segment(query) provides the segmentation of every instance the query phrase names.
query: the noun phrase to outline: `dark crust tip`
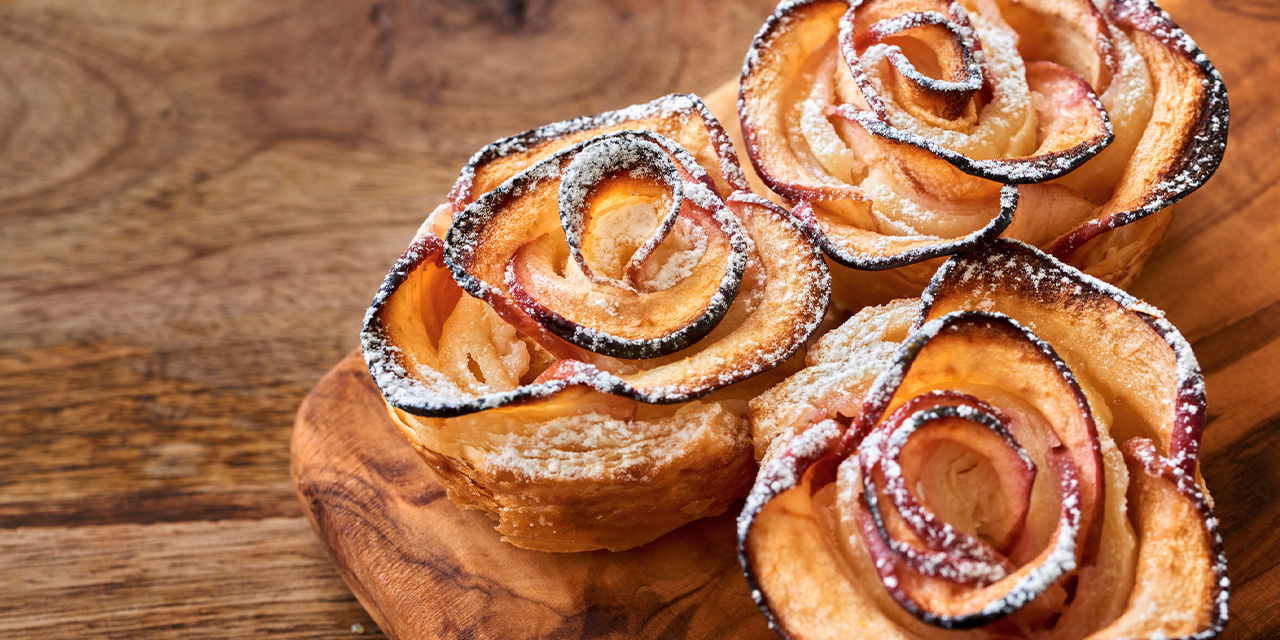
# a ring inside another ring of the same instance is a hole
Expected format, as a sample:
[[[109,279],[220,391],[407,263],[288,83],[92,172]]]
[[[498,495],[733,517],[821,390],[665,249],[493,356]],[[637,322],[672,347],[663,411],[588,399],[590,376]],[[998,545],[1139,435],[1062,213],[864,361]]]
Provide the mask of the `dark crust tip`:
[[[1046,182],[1070,173],[1103,151],[1114,139],[1114,132],[1098,97],[1090,95],[1104,117],[1107,131],[1061,151],[1031,157],[988,160],[973,159],[944,147],[918,134],[904,131],[873,117],[858,117],[853,119],[874,136],[919,148],[947,162],[963,173],[980,178],[1006,184],[1026,184]]]
[[[821,323],[822,313],[818,312],[805,327],[804,340],[796,340],[786,356],[770,362],[757,362],[726,381],[678,390],[663,388],[652,391],[639,390],[619,377],[585,363],[576,363],[569,375],[525,385],[509,391],[470,397],[456,397],[432,392],[426,383],[403,367],[400,348],[386,333],[380,315],[386,301],[415,269],[423,268],[427,257],[436,256],[464,292],[493,305],[507,302],[495,288],[469,274],[462,266],[471,258],[470,252],[458,248],[477,235],[500,201],[509,197],[517,182],[523,185],[543,177],[533,170],[591,141],[587,140],[550,155],[459,210],[444,242],[433,236],[420,236],[389,272],[363,322],[362,339],[366,364],[388,403],[394,408],[422,417],[456,417],[490,409],[548,398],[576,385],[649,404],[675,404],[698,399],[719,389],[778,366],[807,340]],[[673,94],[644,105],[590,117],[554,124],[491,144],[473,156],[450,197],[469,189],[475,166],[527,146],[569,132],[621,122],[662,109],[693,111],[703,117],[725,178],[734,189],[730,197],[766,206],[776,214],[783,210],[754,196],[748,198],[749,191],[728,135],[696,96]],[[820,311],[825,311],[831,288],[825,264],[818,258],[824,296]],[[701,168],[693,172],[695,179],[716,193],[713,181]],[[738,279],[732,279],[732,293],[727,294],[723,285],[720,292],[730,300],[736,296]],[[736,225],[737,219],[727,207],[721,215]],[[697,162],[680,147],[689,162]],[[793,224],[789,217],[778,219],[786,224]],[[633,133],[658,136],[642,131],[629,131]],[[676,142],[667,140],[673,148],[680,148]]]
[[[1149,475],[1163,478],[1171,482],[1182,495],[1187,498],[1201,515],[1200,521],[1204,528],[1209,542],[1209,554],[1213,560],[1214,586],[1212,613],[1207,627],[1195,633],[1170,640],[1210,640],[1217,637],[1224,629],[1229,619],[1230,582],[1227,572],[1228,566],[1218,521],[1204,494],[1196,484],[1194,473],[1185,473],[1175,462],[1159,456],[1148,440],[1146,453],[1142,453],[1141,446],[1135,448],[1136,458]]]
[[[769,605],[767,595],[758,582],[746,547],[748,538],[756,519],[767,503],[782,493],[799,485],[804,473],[818,461],[829,456],[840,437],[841,428],[834,420],[825,420],[808,428],[789,443],[786,450],[761,470],[757,480],[748,495],[743,510],[737,519],[737,555],[752,597],[771,628],[783,638],[790,638]]]
[[[1000,192],[1000,210],[988,224],[965,237],[907,250],[897,254],[877,256],[868,256],[853,254],[836,244],[824,233],[810,208],[813,204],[803,203],[795,208],[792,213],[824,252],[840,265],[859,270],[877,271],[902,267],[932,259],[977,250],[996,240],[1012,221],[1019,199],[1019,193],[1015,185],[1003,185]]]
[[[1201,111],[1190,135],[1192,143],[1169,170],[1161,176],[1161,188],[1148,194],[1140,207],[1086,222],[1054,242],[1048,251],[1055,256],[1064,259],[1070,258],[1088,242],[1112,230],[1144,218],[1172,205],[1199,188],[1217,171],[1225,152],[1230,118],[1228,94],[1220,74],[1196,43],[1152,0],[1111,0],[1106,12],[1111,20],[1148,34],[1199,68],[1206,87]]]
[[[697,113],[706,127],[724,179],[734,189],[749,189],[731,139],[720,123],[697,95],[675,93],[660,97],[650,102],[621,109],[549,124],[492,142],[476,152],[461,171],[448,196],[455,209],[460,211],[476,197],[472,192],[476,170],[493,161],[556,140],[567,135],[616,125],[657,114],[677,114],[690,111]]]

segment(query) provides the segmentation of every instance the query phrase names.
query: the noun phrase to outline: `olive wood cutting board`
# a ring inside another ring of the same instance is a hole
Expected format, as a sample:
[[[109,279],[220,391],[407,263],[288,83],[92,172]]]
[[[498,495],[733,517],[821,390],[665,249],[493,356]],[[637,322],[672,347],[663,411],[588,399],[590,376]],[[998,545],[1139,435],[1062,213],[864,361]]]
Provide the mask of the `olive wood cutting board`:
[[[345,356],[311,391],[297,413],[291,445],[291,472],[304,512],[346,584],[388,637],[404,640],[415,638],[668,638],[775,638],[751,600],[735,554],[734,505],[729,514],[692,523],[642,547],[619,553],[605,551],[559,554],[523,550],[502,542],[486,515],[457,507],[394,425],[358,351]]]

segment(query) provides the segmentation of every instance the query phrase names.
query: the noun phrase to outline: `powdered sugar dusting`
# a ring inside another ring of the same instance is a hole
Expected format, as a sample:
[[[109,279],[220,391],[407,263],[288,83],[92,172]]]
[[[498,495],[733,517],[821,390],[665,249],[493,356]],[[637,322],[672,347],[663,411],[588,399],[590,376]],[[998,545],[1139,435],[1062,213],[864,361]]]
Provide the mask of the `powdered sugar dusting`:
[[[618,134],[600,136],[589,141],[572,156],[560,182],[558,203],[561,223],[571,255],[587,277],[597,283],[633,290],[629,283],[597,276],[581,251],[586,229],[587,198],[592,189],[614,174],[629,171],[638,177],[662,179],[670,191],[670,199],[665,214],[649,240],[635,253],[642,259],[648,256],[669,233],[683,205],[683,182],[679,177],[675,163],[658,143],[645,137],[624,132]]]
[[[884,483],[883,487],[899,515],[932,551],[922,550],[885,535],[889,547],[911,567],[922,574],[961,583],[985,586],[1003,578],[1008,573],[995,550],[984,542],[956,530],[949,524],[940,520],[915,498],[907,486],[899,461],[904,445],[922,426],[948,418],[958,418],[984,426],[1000,436],[1030,472],[1034,473],[1035,465],[1004,425],[1004,419],[997,410],[975,398],[947,393],[936,393],[916,398],[887,421],[880,424],[863,442],[859,449],[867,504],[880,523],[875,471],[878,467]],[[895,418],[918,404],[925,406],[899,421]]]
[[[902,142],[920,148],[973,176],[1013,184],[1046,182],[1071,172],[1105,149],[1115,135],[1105,107],[1092,90],[1083,88],[1079,97],[1091,103],[1097,120],[1091,130],[1079,126],[1080,138],[1059,151],[1034,154],[1036,113],[1017,46],[1017,34],[1000,25],[1000,18],[966,13],[956,3],[950,16],[937,11],[908,12],[870,25],[858,25],[855,43],[855,16],[861,3],[853,2],[837,28],[839,53],[853,77],[858,97],[835,107],[842,117],[882,139],[882,149]],[[1125,210],[1105,213],[1053,243],[1052,253],[1067,257],[1091,239],[1163,209],[1200,186],[1216,169],[1224,151],[1228,119],[1227,98],[1220,76],[1197,45],[1150,0],[1117,0],[1103,4],[1107,25],[1090,39],[1107,66],[1143,64],[1141,56],[1117,57],[1117,49],[1110,39],[1119,24],[1148,32],[1199,67],[1204,79],[1200,104],[1191,99],[1184,108],[1200,114],[1185,146],[1170,151],[1168,165],[1155,180],[1142,181],[1152,188],[1134,204],[1121,203]],[[795,91],[788,83],[769,80],[778,68],[802,53],[824,52],[780,50],[794,23],[816,13],[809,2],[783,2],[758,33],[745,60],[739,110],[748,147],[758,171],[770,186],[795,202],[840,198],[851,199],[859,179],[811,169],[797,177],[772,166],[791,166],[772,155],[785,153],[785,145],[757,144],[754,131],[770,129],[784,98],[768,92]],[[976,126],[939,127],[897,104],[889,85],[905,78],[931,92],[969,90],[973,67],[981,70],[990,98],[978,113]],[[966,81],[920,79],[908,60],[892,45],[879,42],[888,34],[936,24],[948,30],[963,54]],[[896,239],[884,248],[890,257],[863,247],[844,247],[838,233],[819,238],[824,250],[839,262],[860,269],[894,267],[960,251],[972,246],[928,247],[899,254],[906,246]],[[834,157],[846,149],[830,149],[831,139],[808,140],[818,158]],[[913,231],[920,226],[914,223],[907,228],[892,227],[892,232],[913,240],[933,240]],[[832,179],[849,183],[846,187],[828,185]],[[807,149],[793,154],[808,162]],[[866,230],[884,235],[891,232],[877,228]],[[818,111],[806,109],[810,121]]]
[[[682,457],[693,455],[695,448],[713,445],[729,450],[740,450],[745,444],[744,419],[721,403],[706,404],[696,401],[681,407],[670,416],[640,421],[593,412],[552,418],[510,433],[484,458],[483,466],[511,474],[525,482],[566,481],[591,478],[611,478],[625,482],[643,482],[651,479],[650,474],[678,465]]]
[[[1073,373],[1049,344],[1015,321],[998,313],[959,311],[926,322],[936,295],[946,287],[963,287],[966,292],[977,291],[977,303],[990,302],[992,312],[1012,295],[1025,303],[1070,304],[1073,295],[1082,303],[1104,297],[1115,302],[1116,313],[1136,313],[1166,340],[1177,362],[1177,428],[1169,459],[1159,456],[1153,446],[1143,453],[1144,465],[1169,479],[1202,511],[1214,568],[1213,612],[1209,626],[1187,637],[1208,638],[1220,631],[1226,619],[1229,584],[1217,524],[1197,481],[1199,429],[1203,424],[1203,381],[1190,346],[1157,309],[1112,286],[1088,276],[1028,246],[1001,239],[985,250],[953,258],[937,274],[923,298],[915,332],[902,343],[894,362],[884,367],[866,395],[861,411],[836,452],[850,452],[850,443],[857,445],[860,471],[854,476],[862,490],[844,481],[847,463],[839,466],[840,504],[864,501],[875,525],[861,532],[886,590],[910,612],[926,622],[946,628],[970,627],[1003,617],[1025,606],[1090,559],[1097,522],[1091,514],[1101,498],[1081,493],[1091,471],[1077,467],[1074,453],[1053,454],[1049,459],[1059,489],[1060,507],[1056,528],[1034,565],[1020,567],[1008,577],[975,562],[955,531],[941,526],[937,533],[949,554],[918,548],[891,537],[880,517],[881,503],[892,502],[903,521],[917,531],[928,529],[928,513],[905,507],[909,491],[896,458],[912,434],[930,420],[944,414],[982,423],[991,417],[977,407],[948,407],[945,411],[917,409],[910,399],[893,416],[906,415],[896,427],[882,419],[921,348],[931,339],[971,324],[991,323],[1003,325],[1026,340],[1053,363],[1083,415],[1094,453],[1098,453],[1098,439],[1089,404]],[[914,600],[900,573],[904,564],[922,574],[959,582],[1003,580],[1001,589],[974,614],[958,616],[936,614]],[[1020,458],[1030,465],[1024,451]]]
[[[664,179],[670,189],[671,219],[688,210],[699,220],[681,227],[690,245],[683,250],[664,253],[664,262],[647,277],[652,291],[690,276],[710,250],[709,229],[724,233],[730,250],[721,285],[706,305],[720,315],[733,304],[745,268],[758,251],[742,221],[721,196],[717,181],[679,142],[650,131],[615,129],[585,140],[579,135],[598,127],[616,127],[647,118],[675,119],[658,123],[672,130],[685,131],[687,115],[702,119],[722,175],[731,187],[746,186],[729,139],[696,96],[673,95],[636,107],[552,125],[494,143],[475,155],[463,174],[453,196],[468,203],[456,215],[443,243],[433,236],[421,236],[419,242],[432,242],[431,261],[424,261],[424,248],[417,243],[396,265],[368,311],[362,339],[370,371],[392,405],[408,413],[429,417],[452,417],[553,395],[577,385],[650,403],[685,402],[771,368],[789,357],[818,325],[825,310],[830,281],[817,252],[781,266],[778,276],[790,280],[809,272],[821,295],[793,301],[778,317],[787,319],[790,336],[774,328],[775,335],[746,335],[742,339],[759,347],[756,353],[744,352],[731,363],[721,358],[711,374],[675,363],[658,367],[671,372],[636,383],[627,381],[632,369],[620,362],[614,374],[586,361],[558,360],[554,374],[510,390],[470,393],[444,373],[417,361],[380,317],[382,310],[413,270],[449,268],[455,282],[474,297],[490,304],[500,317],[527,332],[528,318],[518,317],[520,302],[506,297],[515,279],[510,263],[500,266],[495,282],[480,279],[468,269],[484,239],[483,229],[503,213],[503,206],[551,180],[559,180],[569,203],[568,228],[576,228],[574,218],[591,185],[619,170],[634,178]],[[497,158],[524,152],[547,154],[478,198],[469,193],[477,170]],[[579,326],[569,334],[599,354],[603,333]],[[739,190],[729,199],[773,209],[773,205]],[[804,238],[785,215],[771,215],[767,222],[792,228],[798,243]],[[560,149],[542,148],[569,134],[580,136]],[[605,313],[617,317],[621,310],[598,298]],[[556,353],[572,353],[552,342],[541,346]],[[542,342],[551,336],[536,333],[524,337]],[[708,316],[707,331],[720,319]],[[568,177],[560,175],[577,159]]]
[[[1174,51],[1178,52],[1199,69],[1201,93],[1199,103],[1184,101],[1198,112],[1193,129],[1176,152],[1166,152],[1173,160],[1149,183],[1155,186],[1142,195],[1137,207],[1114,212],[1084,224],[1058,240],[1049,249],[1055,256],[1068,257],[1089,241],[1111,230],[1131,223],[1169,207],[1200,187],[1215,173],[1224,155],[1230,118],[1227,92],[1220,74],[1192,39],[1172,21],[1169,15],[1151,0],[1114,0],[1108,4],[1109,17],[1116,22],[1146,32]]]
[[[1200,489],[1196,481],[1194,472],[1188,473],[1177,464],[1160,456],[1150,441],[1135,439],[1126,446],[1126,455],[1132,455],[1142,464],[1146,473],[1169,480],[1200,514],[1200,519],[1210,546],[1209,552],[1212,560],[1213,590],[1212,611],[1208,625],[1198,632],[1187,637],[1194,640],[1208,640],[1218,636],[1224,628],[1229,617],[1230,580],[1227,575],[1227,561],[1224,553],[1219,523],[1213,512],[1206,495]]]
[[[860,54],[853,37],[854,23],[852,10],[842,19],[840,33],[841,51],[870,109],[840,108],[841,115],[857,122],[873,135],[918,147],[950,163],[965,173],[991,180],[1014,184],[1046,181],[1069,172],[1095,156],[1111,142],[1113,134],[1105,109],[1096,95],[1090,91],[1088,97],[1101,117],[1105,132],[1080,141],[1069,149],[1026,157],[1012,156],[990,159],[971,157],[969,149],[988,144],[994,139],[1011,139],[1020,121],[1009,114],[1011,110],[1027,110],[1031,103],[1023,66],[1016,47],[1016,36],[1004,28],[990,25],[987,19],[962,12],[947,18],[932,12],[904,15],[888,25],[894,27],[919,23],[938,24],[948,29],[959,44],[969,75],[966,82],[948,84],[926,78],[914,72],[896,46],[874,44]],[[887,58],[899,71],[918,78],[917,82],[934,87],[937,92],[974,92],[984,76],[997,87],[992,101],[979,115],[979,123],[973,132],[963,133],[925,124],[892,102],[879,75],[880,62]],[[979,65],[972,51],[981,46],[983,64]]]
[[[849,246],[824,230],[823,223],[812,212],[812,204],[807,202],[800,204],[791,212],[810,233],[823,251],[837,262],[849,267],[862,270],[886,270],[956,253],[973,250],[990,243],[1011,224],[1019,199],[1018,189],[1012,185],[1005,185],[1000,190],[999,210],[985,226],[962,237],[953,239],[913,236],[881,236],[872,250]]]
[[[716,154],[722,176],[732,189],[749,189],[731,140],[720,124],[697,96],[690,94],[670,94],[649,102],[591,116],[586,116],[551,124],[494,142],[476,152],[463,169],[449,196],[456,210],[460,210],[480,195],[473,193],[474,180],[479,169],[500,158],[532,152],[543,146],[571,135],[596,130],[614,129],[630,123],[653,118],[681,118],[696,116],[702,120]]]
[[[745,541],[756,516],[767,502],[781,493],[796,486],[804,471],[814,462],[829,451],[842,432],[840,425],[833,420],[825,420],[811,427],[790,442],[785,451],[762,469],[737,521],[740,550]]]
[[[570,250],[584,273],[591,277],[592,269],[580,251],[585,227],[584,209],[589,190],[613,172],[638,170],[662,174],[674,201],[653,235],[633,256],[630,270],[647,260],[686,208],[681,205],[686,199],[715,222],[728,241],[730,254],[718,289],[705,304],[702,315],[694,322],[652,339],[642,340],[619,336],[602,328],[569,321],[539,303],[531,292],[519,290],[504,279],[503,285],[515,292],[514,303],[558,336],[592,352],[623,358],[651,358],[673,353],[710,332],[724,316],[735,297],[745,269],[750,240],[744,228],[711,185],[711,179],[690,154],[674,141],[653,132],[625,130],[602,135],[563,149],[508,179],[505,183],[467,206],[456,218],[446,238],[445,261],[463,290],[486,299],[505,298],[509,295],[498,283],[488,282],[472,273],[472,265],[488,226],[496,221],[512,199],[541,181],[557,177],[565,163],[569,163],[559,190],[560,216]],[[632,284],[596,277],[595,281],[634,291]],[[682,179],[676,165],[693,180]]]
[[[1160,310],[1116,287],[1082,272],[1035,248],[1017,241],[1000,239],[985,251],[952,258],[936,272],[924,295],[924,302],[917,324],[927,317],[935,294],[948,287],[960,285],[978,298],[977,306],[994,308],[1001,292],[1013,284],[1025,295],[1044,302],[1053,301],[1061,295],[1076,297],[1091,295],[1110,298],[1125,312],[1136,314],[1163,338],[1173,352],[1177,368],[1176,398],[1170,399],[1173,403],[1173,426],[1170,453],[1176,465],[1189,472],[1197,465],[1207,406],[1203,376],[1196,358],[1188,342],[1166,318]],[[1033,266],[1030,276],[1020,267],[1007,273],[993,265],[1010,263],[1016,266]]]

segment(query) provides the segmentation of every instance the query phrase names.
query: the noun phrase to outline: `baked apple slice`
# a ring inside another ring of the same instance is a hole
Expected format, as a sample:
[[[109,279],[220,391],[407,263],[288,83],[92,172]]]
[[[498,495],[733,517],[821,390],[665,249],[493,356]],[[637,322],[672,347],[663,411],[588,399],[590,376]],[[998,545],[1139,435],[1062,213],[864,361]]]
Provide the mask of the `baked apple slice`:
[[[399,427],[460,503],[492,513],[504,538],[521,547],[558,551],[630,548],[697,518],[722,512],[749,487],[754,467],[745,415],[746,402],[795,367],[759,377],[789,360],[816,329],[826,310],[830,283],[821,255],[786,211],[746,189],[735,151],[717,122],[695,96],[671,95],[648,104],[548,126],[491,144],[471,158],[449,198],[425,223],[410,249],[391,270],[366,317],[362,340],[367,364]]]
[[[565,149],[515,176],[504,187],[490,192],[458,214],[447,238],[446,260],[462,287],[476,297],[509,301],[500,308],[515,308],[565,341],[595,353],[622,358],[654,358],[685,349],[707,335],[723,319],[743,280],[749,240],[744,228],[691,155],[668,138],[649,132],[622,131],[602,135]],[[654,255],[663,246],[670,257]]]
[[[739,522],[741,560],[762,610],[786,637],[967,638],[1207,638],[1218,634],[1227,620],[1228,579],[1217,524],[1199,469],[1198,450],[1205,417],[1204,385],[1189,345],[1159,311],[1022,243],[999,239],[988,248],[952,258],[936,273],[922,300],[866,309],[819,341],[806,360],[807,368],[752,402],[752,422],[764,462]],[[911,307],[916,315],[909,327],[904,316]]]
[[[1087,271],[1123,286],[1131,281],[1167,225],[1168,214],[1122,233],[1116,231],[1163,209],[1202,184],[1213,173],[1224,151],[1228,114],[1225,88],[1206,56],[1154,3],[1144,0],[1032,0],[1015,2],[991,0],[811,0],[782,3],[757,34],[743,67],[737,103],[745,148],[760,179],[787,202],[833,262],[857,270],[896,270],[877,276],[836,269],[836,300],[851,310],[889,295],[917,295],[938,265],[937,258],[983,245],[998,235],[1028,241]]]

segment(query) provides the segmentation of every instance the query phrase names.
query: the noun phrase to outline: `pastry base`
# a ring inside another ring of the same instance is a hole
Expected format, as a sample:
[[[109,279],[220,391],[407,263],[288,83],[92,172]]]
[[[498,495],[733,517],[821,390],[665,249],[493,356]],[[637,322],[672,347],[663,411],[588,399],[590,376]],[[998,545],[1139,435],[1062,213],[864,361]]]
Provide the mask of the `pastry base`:
[[[561,555],[523,550],[502,542],[485,514],[460,508],[447,499],[444,488],[396,429],[358,351],[349,354],[318,382],[298,409],[291,444],[291,475],[305,514],[344,581],[389,638],[421,638],[775,638],[750,597],[735,555],[735,505],[727,514],[689,524],[642,547],[619,553],[601,551]]]

